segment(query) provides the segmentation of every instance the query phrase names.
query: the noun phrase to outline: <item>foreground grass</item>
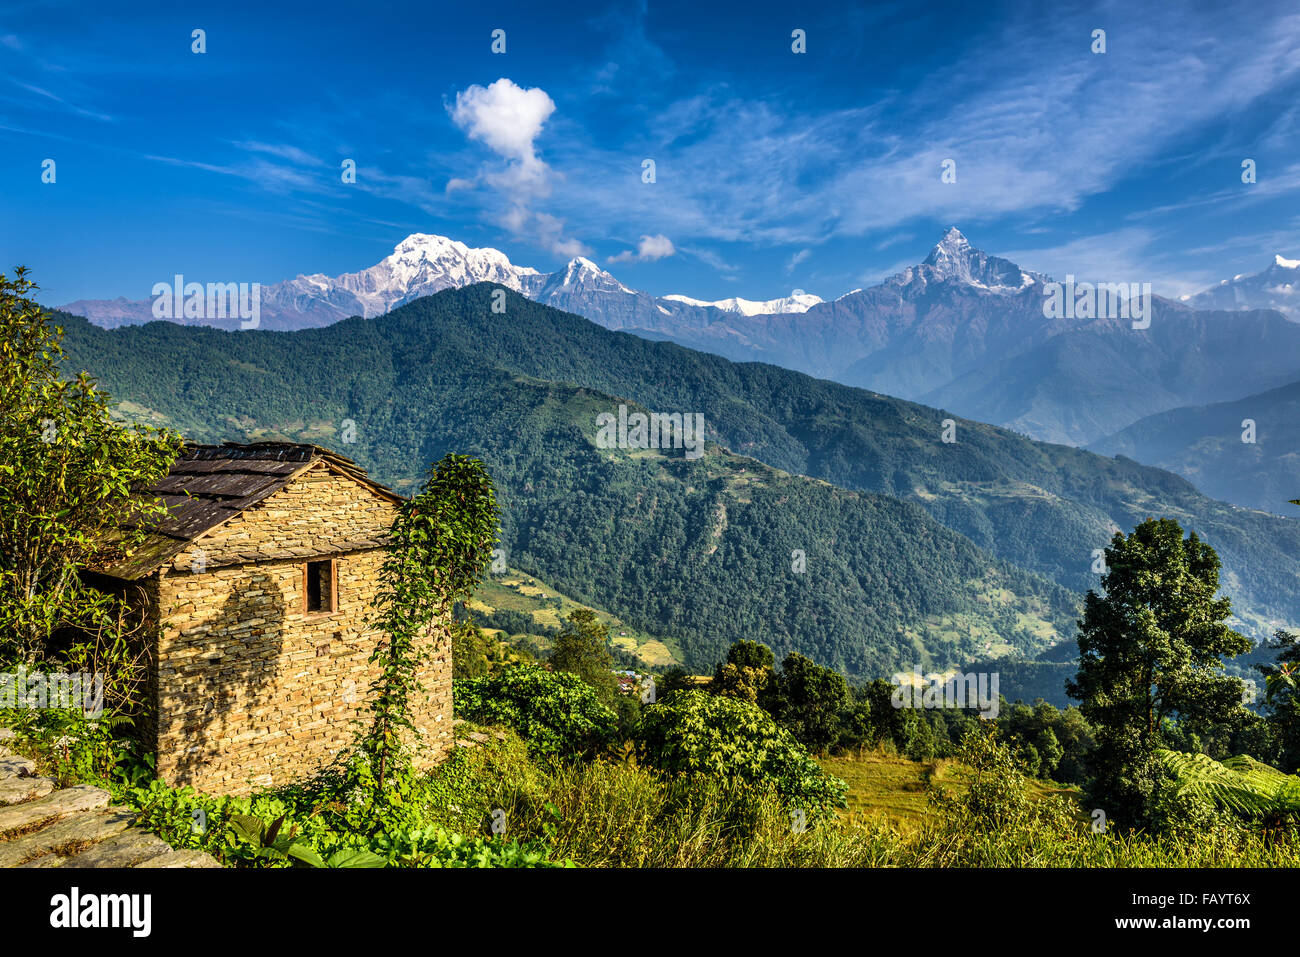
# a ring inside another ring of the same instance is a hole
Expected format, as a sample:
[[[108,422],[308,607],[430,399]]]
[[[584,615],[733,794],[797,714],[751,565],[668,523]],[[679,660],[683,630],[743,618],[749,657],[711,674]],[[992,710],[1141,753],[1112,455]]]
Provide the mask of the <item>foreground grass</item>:
[[[1224,827],[1157,837],[1144,834],[1095,833],[1075,791],[1031,780],[995,821],[971,812],[961,804],[976,778],[972,770],[954,761],[916,762],[883,753],[823,760],[823,767],[850,782],[849,809],[835,821],[802,830],[774,796],[753,794],[719,781],[673,778],[624,760],[544,765],[531,760],[519,741],[509,741],[492,747],[459,752],[433,774],[442,787],[429,812],[463,833],[488,833],[493,814],[515,840],[546,842],[554,854],[587,867],[1270,867],[1300,867],[1300,834],[1288,829],[1264,833],[1244,828]]]
[[[531,760],[519,741],[455,753],[433,776],[445,786],[429,813],[447,813],[444,824],[472,833],[496,817],[503,834],[525,841],[544,840],[558,856],[589,867],[769,867],[860,866],[884,862],[896,839],[886,828],[858,828],[847,834],[835,828],[815,827],[799,830],[788,811],[774,795],[757,793],[717,779],[670,777],[627,761],[540,764]]]

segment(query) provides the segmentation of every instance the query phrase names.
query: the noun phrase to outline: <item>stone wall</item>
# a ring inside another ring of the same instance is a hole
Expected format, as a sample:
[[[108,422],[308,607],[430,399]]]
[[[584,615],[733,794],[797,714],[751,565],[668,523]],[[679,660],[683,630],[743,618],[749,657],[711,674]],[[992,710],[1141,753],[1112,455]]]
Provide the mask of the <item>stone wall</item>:
[[[365,719],[369,686],[377,670],[367,659],[383,635],[369,626],[383,552],[372,544],[383,542],[396,507],[355,481],[321,464],[223,527],[210,532],[159,573],[157,588],[161,618],[156,659],[158,772],[167,782],[217,793],[243,793],[255,787],[283,784],[318,769],[354,740],[353,718]],[[445,628],[429,637],[430,658],[420,678],[428,693],[414,707],[415,724],[422,728],[421,759],[426,765],[442,758],[452,747],[451,652]],[[304,612],[304,561],[324,557],[336,561],[336,612]]]

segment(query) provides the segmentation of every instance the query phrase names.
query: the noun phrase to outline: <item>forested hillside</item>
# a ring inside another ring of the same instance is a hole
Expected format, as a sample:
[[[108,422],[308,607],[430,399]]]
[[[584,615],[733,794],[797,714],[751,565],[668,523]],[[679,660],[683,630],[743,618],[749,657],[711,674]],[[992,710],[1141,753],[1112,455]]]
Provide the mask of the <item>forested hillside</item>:
[[[114,394],[152,409],[196,437],[233,438],[280,435],[338,445],[344,418],[356,422],[355,457],[399,486],[409,485],[441,430],[448,403],[461,403],[464,376],[519,376],[570,383],[632,400],[654,411],[700,412],[719,443],[783,470],[820,478],[839,486],[909,498],[992,554],[1079,592],[1096,584],[1093,555],[1117,528],[1131,528],[1149,516],[1170,516],[1211,542],[1224,560],[1226,588],[1236,609],[1257,637],[1300,619],[1294,564],[1300,555],[1300,522],[1213,501],[1183,479],[1162,470],[1031,439],[930,408],[761,364],[743,364],[610,330],[507,292],[504,315],[491,312],[492,287],[486,284],[426,297],[373,320],[351,319],[327,328],[293,333],[224,333],[157,323],[108,333],[70,320],[68,346],[71,357],[103,378]],[[494,399],[467,413],[468,422],[489,429],[502,418]],[[523,436],[514,436],[494,454],[515,456]],[[945,418],[955,420],[955,442],[941,441]]]
[[[945,667],[987,654],[1030,654],[1071,633],[1077,595],[992,557],[915,506],[887,496],[843,490],[712,446],[702,458],[688,461],[682,451],[606,450],[595,447],[594,418],[620,401],[595,390],[512,375],[447,337],[433,355],[376,333],[383,323],[350,322],[319,331],[246,335],[160,324],[105,332],[71,320],[68,339],[70,365],[91,369],[132,414],[174,425],[196,441],[255,440],[276,436],[337,446],[385,480],[408,489],[426,464],[453,450],[484,458],[498,484],[504,513],[503,542],[511,565],[544,577],[558,588],[679,645],[689,667],[708,669],[737,637],[760,639],[782,653],[795,649],[850,675],[872,677],[916,661]],[[355,442],[345,443],[346,418],[355,422]]]
[[[1188,478],[1208,493],[1252,507],[1283,514],[1296,514],[1297,510],[1290,502],[1300,484],[1300,381],[1232,402],[1179,408],[1147,417],[1089,447],[1103,454],[1121,454],[1159,465]]]

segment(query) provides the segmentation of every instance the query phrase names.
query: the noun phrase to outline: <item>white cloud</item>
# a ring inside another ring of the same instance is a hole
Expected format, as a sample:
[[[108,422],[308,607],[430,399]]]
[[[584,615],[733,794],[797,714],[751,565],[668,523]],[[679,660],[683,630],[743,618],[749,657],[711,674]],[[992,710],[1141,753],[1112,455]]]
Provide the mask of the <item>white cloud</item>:
[[[539,244],[557,254],[569,258],[580,256],[589,256],[593,253],[590,248],[575,238],[563,236],[564,221],[554,216],[539,212],[530,213],[516,206],[506,216],[507,225],[516,233],[524,233],[526,229],[531,227],[534,232],[534,238]]]
[[[737,281],[740,277],[742,271],[740,266],[735,263],[729,262],[712,250],[704,247],[690,246],[681,246],[679,251],[698,260],[719,274],[721,278],[727,281]]]
[[[655,261],[675,255],[677,251],[672,242],[666,235],[642,235],[635,252],[629,250],[611,257],[607,260],[612,263],[623,262],[646,262]]]
[[[1152,281],[1152,275],[1134,275],[1141,268],[1144,257],[1156,242],[1156,234],[1150,229],[1128,226],[1097,235],[1079,237],[1054,246],[1021,248],[999,251],[998,255],[1017,263],[1024,268],[1043,273],[1057,280],[1064,280],[1068,273],[1083,281]]]
[[[41,87],[19,81],[14,81],[18,86],[30,92],[46,98],[79,115],[88,117],[107,122],[111,122],[115,119],[110,115],[100,112],[83,108],[52,92]]]
[[[482,143],[505,162],[499,167],[481,169],[475,181],[456,176],[448,181],[446,194],[470,189],[478,181],[499,190],[509,205],[497,218],[514,235],[532,238],[557,254],[569,256],[584,255],[591,251],[577,239],[564,236],[563,219],[533,210],[536,202],[550,195],[554,172],[538,155],[536,141],[556,107],[550,96],[540,88],[525,89],[504,76],[486,87],[473,85],[458,93],[449,111],[453,121],[471,139]]]
[[[1176,299],[1182,295],[1198,292],[1213,284],[1213,274],[1197,269],[1189,270],[1185,258],[1187,251],[1171,242],[1167,233],[1142,226],[1124,226],[1106,232],[1076,238],[1054,246],[1011,249],[997,253],[1026,268],[1046,274],[1059,282],[1072,275],[1079,281],[1102,282],[1152,282],[1154,294]],[[1257,244],[1253,249],[1260,259],[1259,269],[1267,264]]]
[[[539,88],[524,89],[504,76],[486,87],[474,85],[457,94],[452,113],[453,121],[473,139],[482,141],[491,149],[504,157],[524,162],[535,161],[535,141],[546,121],[555,110],[555,104],[547,93]]]
[[[503,168],[483,173],[483,178],[517,199],[545,196],[549,191],[549,167],[538,157],[535,142],[546,122],[555,111],[555,104],[547,93],[539,88],[524,89],[504,76],[486,87],[473,85],[456,95],[455,104],[450,109],[453,122],[473,140],[481,142],[507,162]]]

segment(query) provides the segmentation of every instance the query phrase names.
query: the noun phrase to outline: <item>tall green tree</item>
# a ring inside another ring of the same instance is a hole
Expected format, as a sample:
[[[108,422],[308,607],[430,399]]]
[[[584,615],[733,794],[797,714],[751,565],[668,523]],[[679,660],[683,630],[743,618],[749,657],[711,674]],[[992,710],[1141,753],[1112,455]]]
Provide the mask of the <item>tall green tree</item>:
[[[609,707],[614,704],[617,688],[617,680],[613,674],[614,662],[608,646],[608,627],[598,621],[595,612],[589,609],[576,609],[568,615],[562,632],[555,640],[550,661],[554,669],[575,674],[595,690],[600,701]]]
[[[1105,552],[1107,570],[1102,579],[1104,594],[1088,591],[1077,638],[1080,652],[1078,676],[1067,684],[1067,693],[1081,701],[1080,709],[1093,727],[1096,744],[1088,760],[1092,774],[1091,796],[1110,818],[1123,826],[1141,826],[1149,821],[1154,797],[1165,778],[1155,752],[1166,745],[1165,722],[1176,720],[1193,733],[1243,721],[1247,716],[1242,704],[1243,682],[1224,674],[1222,658],[1243,653],[1251,647],[1249,640],[1224,624],[1231,612],[1230,598],[1218,596],[1220,562],[1213,548],[1193,534],[1186,537],[1176,520],[1147,519],[1127,536],[1117,533]]]
[[[1300,767],[1300,634],[1280,630],[1275,633],[1273,645],[1278,650],[1273,663],[1256,665],[1265,678],[1265,702],[1267,710],[1266,723],[1272,732],[1271,741],[1276,752],[1273,758],[1284,772],[1295,773]]]
[[[783,661],[781,670],[767,692],[759,698],[759,704],[765,708],[806,747],[815,752],[825,752],[840,739],[843,722],[853,709],[854,701],[845,677],[834,671],[818,665],[803,655],[792,652]]]
[[[908,707],[898,707],[894,704],[896,685],[884,679],[876,679],[864,686],[850,690],[854,703],[841,715],[839,747],[845,749],[876,748],[890,741],[896,750],[914,760],[925,760],[933,755],[935,743],[933,730],[920,709]]]
[[[714,694],[741,699],[753,703],[758,703],[768,692],[770,686],[775,680],[774,655],[769,647],[757,641],[743,639],[732,643],[725,660],[716,666],[709,690]]]
[[[84,371],[67,377],[61,367],[63,332],[29,295],[36,287],[21,267],[12,279],[0,273],[0,660],[34,662],[48,653],[53,635],[63,627],[103,631],[119,619],[121,610],[111,598],[87,586],[80,573],[86,566],[126,555],[143,540],[146,526],[165,512],[159,503],[138,498],[135,489],[163,477],[184,444],[179,435],[138,425],[125,425],[110,415],[110,400]]]

